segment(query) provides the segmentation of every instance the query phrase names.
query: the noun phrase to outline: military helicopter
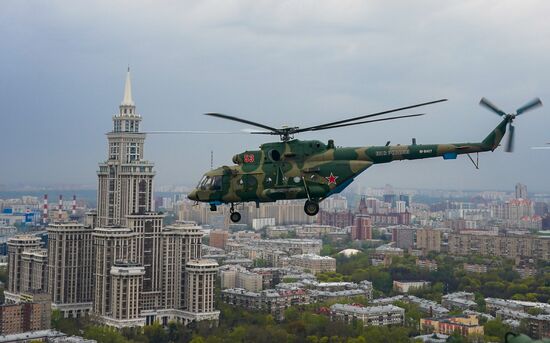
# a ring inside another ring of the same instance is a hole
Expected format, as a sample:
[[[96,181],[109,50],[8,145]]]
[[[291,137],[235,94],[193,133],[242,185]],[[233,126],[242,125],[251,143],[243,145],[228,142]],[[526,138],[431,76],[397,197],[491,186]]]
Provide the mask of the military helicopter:
[[[302,140],[294,139],[294,135],[305,132],[312,132],[383,121],[423,116],[423,113],[364,120],[387,114],[442,102],[448,99],[442,99],[341,120],[305,128],[293,127],[277,128],[249,120],[218,113],[205,113],[209,116],[238,122],[254,126],[264,131],[250,131],[250,134],[278,135],[281,141],[262,144],[258,150],[249,150],[233,156],[233,166],[223,166],[205,173],[195,189],[187,197],[193,201],[209,203],[213,212],[219,205],[230,204],[230,218],[232,222],[240,222],[241,214],[235,210],[235,204],[250,202],[260,203],[288,199],[305,199],[304,212],[311,217],[319,213],[319,203],[330,196],[340,192],[350,185],[357,176],[374,164],[386,163],[399,160],[409,160],[430,158],[442,156],[445,160],[454,159],[461,154],[467,154],[476,168],[479,166],[469,154],[495,150],[499,145],[508,127],[509,133],[506,149],[507,153],[513,151],[514,128],[512,124],[516,117],[543,104],[538,97],[517,109],[515,113],[506,113],[483,97],[480,104],[502,117],[502,121],[481,142],[441,144],[417,144],[414,138],[411,145],[390,145],[389,140],[384,146],[344,147],[336,147],[334,141],[330,138],[326,144],[318,140]]]

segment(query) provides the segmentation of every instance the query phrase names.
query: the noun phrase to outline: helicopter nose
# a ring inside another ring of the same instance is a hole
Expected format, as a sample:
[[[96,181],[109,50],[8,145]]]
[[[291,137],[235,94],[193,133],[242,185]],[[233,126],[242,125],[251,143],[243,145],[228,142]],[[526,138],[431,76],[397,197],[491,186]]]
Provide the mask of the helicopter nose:
[[[187,197],[191,200],[198,201],[197,190],[195,189],[189,193]]]

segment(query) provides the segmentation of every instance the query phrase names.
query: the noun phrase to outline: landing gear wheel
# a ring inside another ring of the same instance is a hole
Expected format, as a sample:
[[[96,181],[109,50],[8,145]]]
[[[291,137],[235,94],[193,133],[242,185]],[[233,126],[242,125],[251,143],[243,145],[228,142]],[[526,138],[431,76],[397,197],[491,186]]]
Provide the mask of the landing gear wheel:
[[[319,211],[319,206],[318,202],[309,200],[308,199],[305,203],[304,208],[305,213],[310,216],[315,216]]]
[[[241,219],[241,214],[238,212],[232,212],[230,215],[230,220],[234,223],[236,223],[240,221]]]

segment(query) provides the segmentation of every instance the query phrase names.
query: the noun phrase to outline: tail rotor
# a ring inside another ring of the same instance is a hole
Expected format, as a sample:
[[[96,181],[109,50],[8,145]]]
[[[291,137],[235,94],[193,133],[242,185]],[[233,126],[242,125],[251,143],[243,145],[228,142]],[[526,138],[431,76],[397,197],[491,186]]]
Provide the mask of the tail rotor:
[[[500,109],[486,98],[482,98],[480,101],[480,105],[490,110],[500,116],[505,117],[508,123],[508,139],[506,143],[505,152],[512,152],[514,147],[514,134],[515,128],[512,123],[516,117],[526,112],[534,109],[543,105],[539,98],[535,98],[524,105],[518,108],[515,113],[506,113]]]

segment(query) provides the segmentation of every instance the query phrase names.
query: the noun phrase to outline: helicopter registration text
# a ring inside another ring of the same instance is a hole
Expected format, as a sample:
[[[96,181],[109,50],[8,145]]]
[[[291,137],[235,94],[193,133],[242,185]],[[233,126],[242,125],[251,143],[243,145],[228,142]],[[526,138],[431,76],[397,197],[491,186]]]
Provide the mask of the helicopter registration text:
[[[410,153],[410,150],[408,149],[395,149],[397,150],[378,151],[376,151],[376,156],[399,155],[405,155]]]

